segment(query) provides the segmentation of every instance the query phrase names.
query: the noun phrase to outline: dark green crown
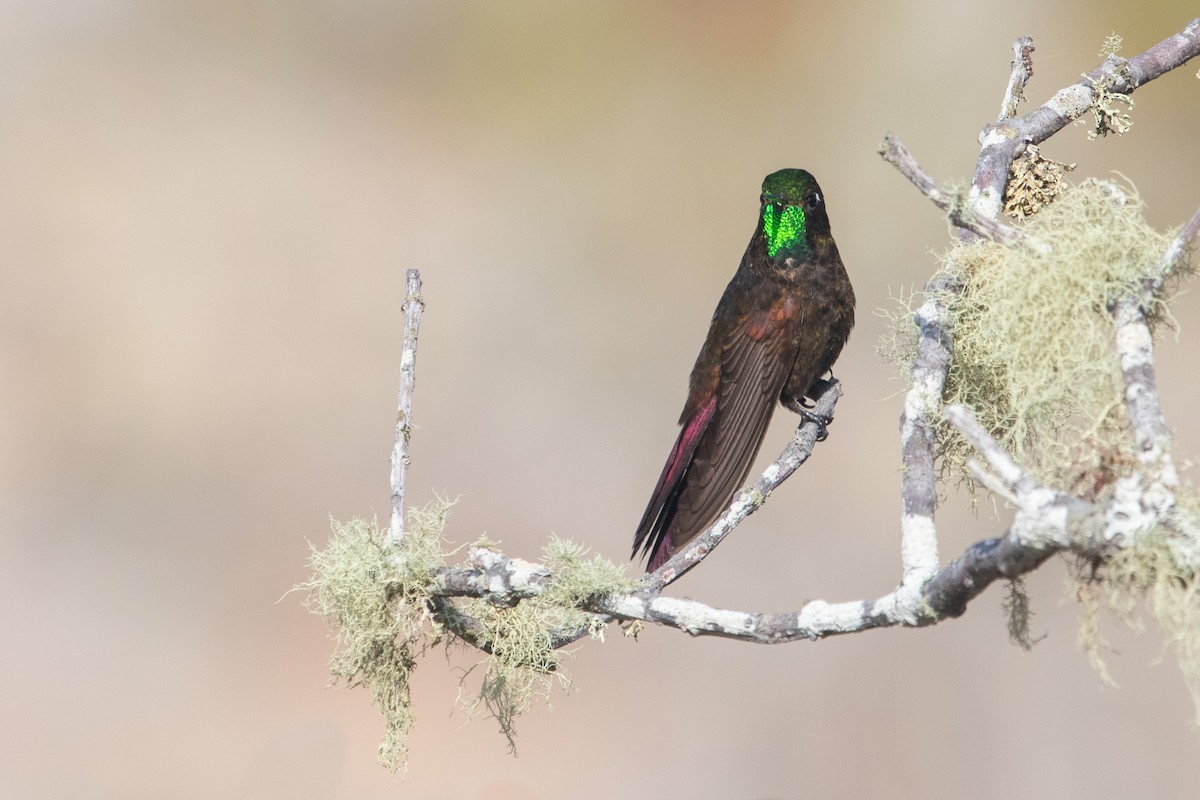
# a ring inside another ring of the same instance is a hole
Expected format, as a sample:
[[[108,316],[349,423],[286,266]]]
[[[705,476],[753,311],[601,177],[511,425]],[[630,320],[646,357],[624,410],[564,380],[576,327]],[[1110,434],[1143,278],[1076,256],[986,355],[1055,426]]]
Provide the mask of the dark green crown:
[[[763,181],[762,190],[764,198],[767,202],[785,205],[799,205],[802,201],[806,192],[815,187],[816,183],[812,175],[805,170],[789,168],[777,171],[767,176]]]

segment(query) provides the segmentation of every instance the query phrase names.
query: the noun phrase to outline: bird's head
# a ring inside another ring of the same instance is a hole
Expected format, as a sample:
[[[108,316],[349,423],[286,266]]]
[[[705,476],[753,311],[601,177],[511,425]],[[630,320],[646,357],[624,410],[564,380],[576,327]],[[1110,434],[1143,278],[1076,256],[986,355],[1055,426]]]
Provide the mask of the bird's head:
[[[775,260],[805,260],[813,256],[820,238],[830,236],[829,220],[825,208],[824,196],[814,177],[805,170],[788,168],[772,173],[764,179],[762,187],[759,231],[764,241],[768,258]]]

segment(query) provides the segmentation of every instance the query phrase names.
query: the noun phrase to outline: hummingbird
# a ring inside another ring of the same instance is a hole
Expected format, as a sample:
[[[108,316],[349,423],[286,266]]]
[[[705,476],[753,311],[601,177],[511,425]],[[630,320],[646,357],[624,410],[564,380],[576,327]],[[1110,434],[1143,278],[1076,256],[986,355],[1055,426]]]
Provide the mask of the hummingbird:
[[[823,427],[830,420],[814,417],[806,401],[839,355],[853,328],[855,297],[832,234],[823,193],[812,174],[800,169],[782,169],[764,178],[756,228],[738,268],[715,309],[706,338],[691,373],[687,399],[679,421],[681,429],[635,533],[632,556],[649,555],[647,572],[652,572],[708,526],[725,507],[743,482],[761,445],[777,401],[787,409],[816,420]]]

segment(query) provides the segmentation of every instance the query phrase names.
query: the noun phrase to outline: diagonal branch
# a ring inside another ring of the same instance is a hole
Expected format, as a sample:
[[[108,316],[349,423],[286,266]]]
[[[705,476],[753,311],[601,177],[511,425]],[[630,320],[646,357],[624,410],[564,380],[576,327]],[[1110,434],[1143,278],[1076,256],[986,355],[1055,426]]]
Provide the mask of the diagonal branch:
[[[1127,60],[1112,56],[1078,82],[1061,90],[1035,110],[1020,117],[1011,117],[986,128],[981,135],[981,151],[968,198],[969,205],[978,216],[993,219],[999,216],[1013,160],[1029,144],[1039,144],[1096,106],[1102,86],[1109,93],[1127,95],[1143,85],[1180,66],[1200,54],[1200,19],[1192,19],[1182,31]]]
[[[895,134],[887,133],[878,151],[885,161],[894,166],[927,197],[937,206],[946,211],[949,221],[956,227],[967,230],[978,236],[986,238],[1008,247],[1030,246],[1040,252],[1048,252],[1049,248],[1045,244],[1031,240],[1023,231],[999,221],[994,217],[982,216],[974,212],[971,207],[964,203],[958,194],[941,189],[936,183],[919,165]]]
[[[1197,208],[1190,219],[1183,225],[1171,243],[1155,270],[1158,274],[1157,283],[1152,287],[1152,291],[1158,291],[1163,280],[1175,273],[1185,261],[1185,257],[1200,237],[1200,208]]]
[[[647,590],[659,591],[695,567],[743,521],[763,504],[768,496],[800,466],[808,459],[818,439],[820,428],[813,420],[805,420],[797,428],[793,439],[779,456],[752,485],[740,491],[733,499],[725,512],[703,532],[656,570],[643,579],[643,584]],[[817,417],[832,420],[836,404],[842,393],[839,381],[824,381],[811,412]]]

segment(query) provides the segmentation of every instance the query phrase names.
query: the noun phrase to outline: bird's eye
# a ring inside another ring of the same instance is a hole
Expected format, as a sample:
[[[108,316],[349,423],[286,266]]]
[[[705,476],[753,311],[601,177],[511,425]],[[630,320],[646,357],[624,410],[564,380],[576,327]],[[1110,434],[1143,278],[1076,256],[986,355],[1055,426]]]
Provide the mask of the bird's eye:
[[[817,192],[813,192],[804,197],[803,202],[803,207],[808,211],[814,211],[822,205],[823,201],[821,195]]]

